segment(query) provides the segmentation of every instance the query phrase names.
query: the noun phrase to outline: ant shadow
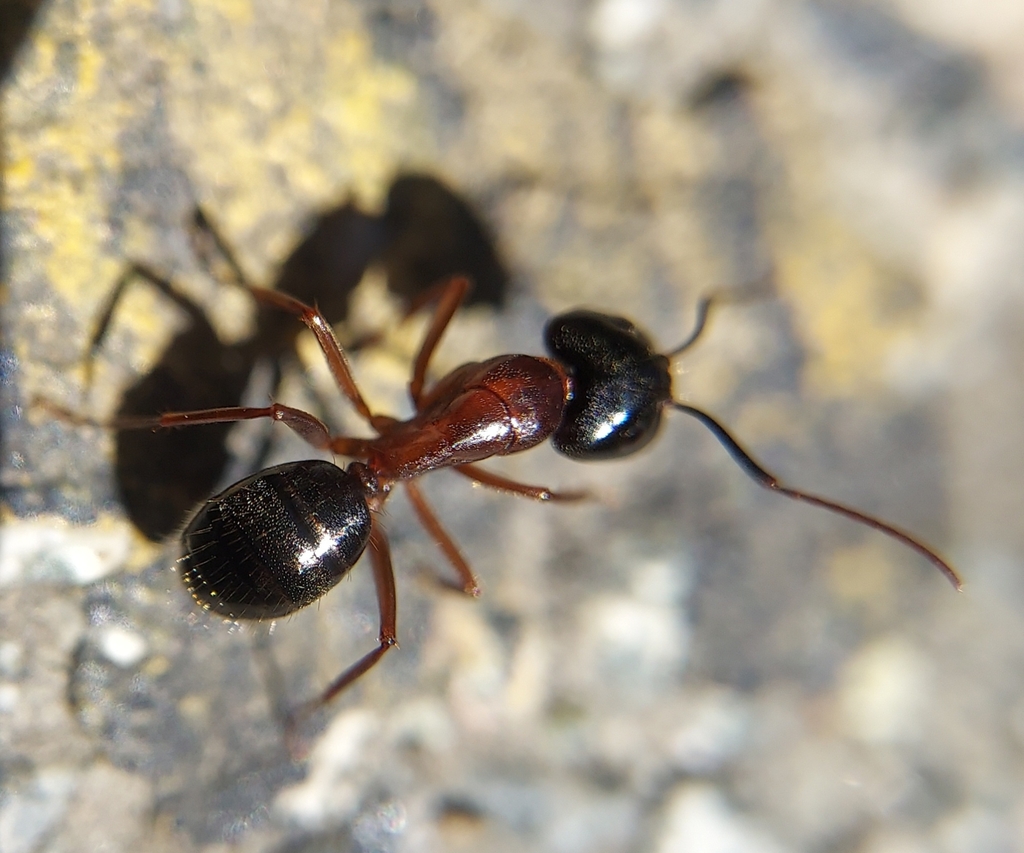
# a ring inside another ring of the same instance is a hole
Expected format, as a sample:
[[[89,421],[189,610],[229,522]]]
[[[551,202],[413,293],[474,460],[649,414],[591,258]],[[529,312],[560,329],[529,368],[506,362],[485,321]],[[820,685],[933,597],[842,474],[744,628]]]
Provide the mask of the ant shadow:
[[[213,630],[162,557],[138,573],[124,573],[88,588],[84,606],[90,626],[75,651],[68,678],[67,701],[81,727],[99,741],[111,763],[153,779],[159,812],[197,843],[230,840],[233,826],[251,828],[267,820],[267,805],[281,789],[304,777],[282,740],[278,703],[315,677],[315,665],[307,650],[317,641],[313,620],[294,621],[283,644],[276,637],[272,653],[268,628],[258,626],[244,643],[235,629]],[[475,282],[467,304],[503,305],[510,277],[487,227],[464,199],[432,176],[404,173],[392,182],[383,213],[374,216],[349,201],[318,215],[278,272],[274,289],[317,305],[333,325],[347,319],[352,294],[367,270],[375,265],[383,271],[389,292],[410,310],[440,282],[460,272]],[[133,263],[115,284],[95,328],[91,356],[101,348],[126,288],[144,282],[183,311],[188,323],[169,343],[152,369],[124,392],[115,419],[164,412],[238,405],[261,365],[269,364],[275,389],[292,357],[302,325],[283,312],[259,307],[252,336],[234,344],[223,343],[203,310],[152,268]],[[154,541],[167,540],[214,490],[234,465],[226,441],[230,424],[211,424],[201,429],[119,430],[116,435],[116,480],[127,516],[142,534]],[[200,210],[193,225],[197,253],[230,288],[244,279],[232,252]],[[135,663],[115,662],[107,651],[111,637],[128,633],[145,639],[146,653]],[[358,612],[373,611],[372,590],[357,585],[348,604]],[[415,622],[418,605],[411,601],[404,615]],[[288,659],[286,686],[276,658]],[[255,470],[263,466],[256,458],[243,460]],[[352,642],[362,639],[355,624]],[[267,455],[266,445],[254,457]]]
[[[388,290],[410,309],[437,283],[460,273],[475,283],[466,304],[503,305],[510,279],[488,229],[465,200],[434,177],[416,174],[398,175],[391,186],[381,215],[366,213],[350,201],[317,215],[307,234],[281,266],[274,288],[309,304],[316,304],[331,325],[347,319],[351,295],[371,265],[379,265],[385,274]],[[113,287],[94,334],[90,352],[94,357],[109,329],[121,297],[131,282],[146,281],[182,310],[189,322],[171,341],[153,368],[126,390],[114,417],[124,419],[170,411],[188,411],[240,405],[258,365],[268,364],[271,398],[281,382],[285,364],[293,358],[301,325],[281,312],[260,305],[253,335],[239,343],[224,344],[202,309],[165,278],[144,264],[132,264]],[[189,514],[223,482],[231,455],[226,443],[231,424],[213,424],[202,430],[118,430],[115,440],[115,478],[124,509],[134,526],[151,541],[163,541],[180,529]],[[192,231],[197,252],[212,270],[218,258],[232,284],[242,284],[245,279],[233,254],[202,211],[197,209]],[[257,471],[271,450],[269,434],[245,467]]]

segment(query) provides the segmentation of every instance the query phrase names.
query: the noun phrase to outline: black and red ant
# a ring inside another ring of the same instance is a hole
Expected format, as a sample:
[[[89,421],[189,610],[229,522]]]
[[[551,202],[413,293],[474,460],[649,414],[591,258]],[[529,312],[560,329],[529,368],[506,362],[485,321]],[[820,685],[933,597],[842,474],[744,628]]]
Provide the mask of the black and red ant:
[[[701,301],[694,330],[681,345],[662,355],[629,320],[582,309],[556,316],[547,324],[545,339],[551,358],[509,354],[463,365],[426,387],[426,373],[439,339],[468,291],[468,280],[458,277],[444,287],[413,368],[408,390],[416,413],[405,421],[372,413],[357,386],[344,353],[323,313],[287,293],[251,287],[258,305],[298,317],[315,335],[339,388],[376,434],[372,439],[332,435],[319,419],[304,411],[277,403],[264,407],[229,407],[115,421],[120,429],[180,427],[266,418],[282,421],[315,448],[355,460],[344,469],[324,460],[297,461],[269,468],[238,482],[200,507],[183,532],[180,565],[184,582],[199,605],[231,619],[271,620],[294,612],[320,598],[350,570],[369,545],[379,608],[379,645],[341,673],[319,696],[300,707],[291,723],[322,707],[377,663],[397,641],[396,592],[387,536],[380,523],[381,511],[395,483],[403,484],[418,518],[457,571],[462,592],[476,596],[480,590],[470,566],[430,508],[414,480],[431,471],[447,467],[480,484],[540,500],[571,501],[585,496],[517,482],[477,467],[481,460],[521,452],[550,439],[557,452],[581,461],[617,458],[637,452],[654,438],[666,408],[688,414],[706,425],[739,465],[759,485],[790,498],[826,509],[886,534],[927,558],[959,589],[962,582],[951,565],[918,539],[886,522],[840,503],[786,486],[766,470],[708,413],[673,399],[669,362],[695,344],[705,327],[711,300]]]

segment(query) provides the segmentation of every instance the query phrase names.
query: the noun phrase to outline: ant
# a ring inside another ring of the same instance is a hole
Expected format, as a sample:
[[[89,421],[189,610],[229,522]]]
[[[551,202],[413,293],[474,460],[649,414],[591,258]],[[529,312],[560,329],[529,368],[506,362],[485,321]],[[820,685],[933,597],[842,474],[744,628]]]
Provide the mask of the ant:
[[[344,352],[322,312],[289,294],[255,287],[249,290],[259,305],[299,319],[314,333],[340,390],[377,435],[369,439],[335,435],[313,414],[277,403],[264,407],[228,407],[114,421],[118,429],[167,428],[268,418],[282,422],[317,449],[354,459],[345,469],[323,460],[297,461],[265,469],[209,499],[195,513],[182,534],[181,574],[196,603],[229,619],[277,619],[318,600],[350,570],[369,546],[378,602],[380,629],[377,647],[340,673],[320,695],[302,705],[288,717],[288,729],[324,706],[376,664],[397,643],[396,590],[387,537],[379,516],[395,484],[404,486],[418,519],[458,573],[460,591],[475,597],[481,592],[470,566],[430,508],[414,480],[431,471],[447,467],[481,485],[544,501],[574,501],[586,496],[518,482],[477,467],[481,460],[525,451],[549,439],[558,453],[582,461],[616,458],[637,452],[655,437],[666,408],[690,415],[705,425],[758,486],[849,518],[895,539],[929,560],[960,590],[961,580],[951,565],[918,539],[882,520],[826,498],[789,487],[765,469],[708,413],[673,399],[669,363],[692,346],[704,331],[712,299],[700,301],[695,328],[681,345],[661,354],[641,330],[624,318],[581,309],[556,316],[546,325],[545,338],[550,358],[511,354],[460,366],[427,388],[427,368],[442,334],[469,290],[468,279],[455,277],[444,286],[412,369],[409,392],[416,413],[406,421],[372,413],[357,386]]]
[[[434,284],[458,273],[469,275],[476,284],[468,301],[500,306],[509,279],[486,228],[466,202],[441,182],[427,175],[402,174],[392,182],[382,214],[365,213],[351,201],[318,215],[311,229],[281,266],[274,289],[318,306],[329,322],[338,323],[347,317],[350,297],[370,264],[378,263],[385,272],[389,291],[412,313]],[[134,263],[118,278],[99,315],[86,360],[87,381],[91,381],[91,366],[129,284],[144,280],[185,313],[188,325],[172,339],[153,368],[125,391],[116,414],[120,420],[161,411],[189,410],[240,404],[258,363],[269,362],[271,397],[280,385],[284,360],[293,357],[300,327],[277,309],[260,306],[252,336],[237,343],[223,344],[202,308],[146,264]],[[152,433],[119,429],[116,437],[115,478],[130,521],[151,541],[161,541],[179,529],[195,506],[209,496],[221,482],[230,457],[225,444],[230,424],[219,424],[198,436],[171,431]],[[250,285],[229,247],[201,209],[195,209],[190,229],[193,247],[206,268],[217,271],[216,278],[248,291]],[[269,437],[253,455],[259,461],[270,453]],[[377,340],[369,335],[361,344]]]

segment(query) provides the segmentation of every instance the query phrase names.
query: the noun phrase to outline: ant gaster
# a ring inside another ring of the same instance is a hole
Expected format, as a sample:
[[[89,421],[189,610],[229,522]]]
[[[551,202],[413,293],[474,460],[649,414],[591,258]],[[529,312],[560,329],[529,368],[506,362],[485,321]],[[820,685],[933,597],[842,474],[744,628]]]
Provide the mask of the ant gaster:
[[[279,404],[185,412],[115,423],[120,428],[173,427],[266,418],[282,421],[315,448],[356,460],[343,469],[323,460],[298,461],[269,468],[245,479],[204,503],[184,530],[180,564],[184,582],[200,606],[232,619],[273,619],[293,612],[320,598],[348,572],[369,545],[379,607],[380,627],[378,646],[341,673],[319,696],[299,708],[290,724],[323,706],[373,666],[397,641],[395,580],[380,512],[394,485],[403,484],[419,519],[459,574],[461,590],[474,596],[480,592],[473,572],[422,496],[414,479],[427,472],[446,467],[486,486],[541,500],[575,500],[584,496],[516,482],[477,467],[480,460],[524,451],[550,438],[556,451],[583,462],[633,454],[654,438],[666,408],[682,412],[704,423],[755,483],[791,498],[821,507],[882,532],[927,557],[959,590],[961,581],[952,566],[914,537],[879,519],[833,501],[785,486],[752,458],[710,414],[672,399],[670,360],[692,346],[704,328],[711,300],[701,302],[695,329],[683,344],[666,354],[657,352],[646,335],[628,320],[583,309],[555,316],[544,335],[551,358],[506,354],[457,368],[427,389],[424,378],[436,345],[468,289],[467,279],[454,279],[445,287],[413,367],[409,390],[416,414],[404,421],[372,413],[355,383],[344,353],[322,313],[287,294],[252,287],[257,303],[297,316],[315,334],[339,388],[376,433],[373,439],[331,435],[324,424],[310,413]]]

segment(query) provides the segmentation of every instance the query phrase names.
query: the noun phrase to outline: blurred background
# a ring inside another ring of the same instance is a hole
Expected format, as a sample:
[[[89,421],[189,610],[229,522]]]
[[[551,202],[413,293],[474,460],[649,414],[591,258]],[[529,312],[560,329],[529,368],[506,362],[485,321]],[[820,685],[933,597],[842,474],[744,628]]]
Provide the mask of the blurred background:
[[[63,1],[3,6],[3,132],[0,607],[0,851],[43,851],[699,851],[703,853],[995,853],[1024,850],[1024,658],[1021,499],[1024,341],[1024,7],[1011,3],[628,0],[366,0],[319,2]],[[700,344],[675,365],[676,397],[711,411],[786,482],[845,501],[915,532],[951,558],[967,581],[960,595],[922,558],[873,532],[756,488],[695,420],[667,416],[660,438],[635,459],[580,465],[543,447],[491,467],[526,481],[593,491],[593,502],[554,508],[483,490],[448,472],[427,476],[422,486],[482,580],[479,601],[441,590],[428,577],[447,568],[399,494],[385,515],[398,580],[400,647],[307,728],[308,759],[290,759],[273,711],[313,694],[374,643],[378,627],[371,572],[363,564],[321,602],[273,626],[231,625],[195,609],[174,571],[176,504],[244,475],[256,457],[275,462],[312,455],[283,429],[182,436],[178,449],[129,451],[115,434],[54,418],[40,398],[100,420],[132,404],[132,391],[163,371],[230,379],[246,400],[276,399],[323,413],[339,430],[358,430],[309,341],[257,342],[252,308],[196,255],[189,221],[200,204],[256,284],[309,283],[348,343],[386,332],[352,359],[374,409],[406,413],[405,383],[424,323],[396,321],[409,298],[455,262],[471,266],[491,289],[454,321],[435,360],[436,372],[501,352],[542,353],[542,326],[553,313],[578,305],[629,316],[667,350],[689,333],[700,296],[724,295]],[[133,262],[173,281],[176,297],[144,282],[126,287],[86,371],[86,355],[115,286]]]

